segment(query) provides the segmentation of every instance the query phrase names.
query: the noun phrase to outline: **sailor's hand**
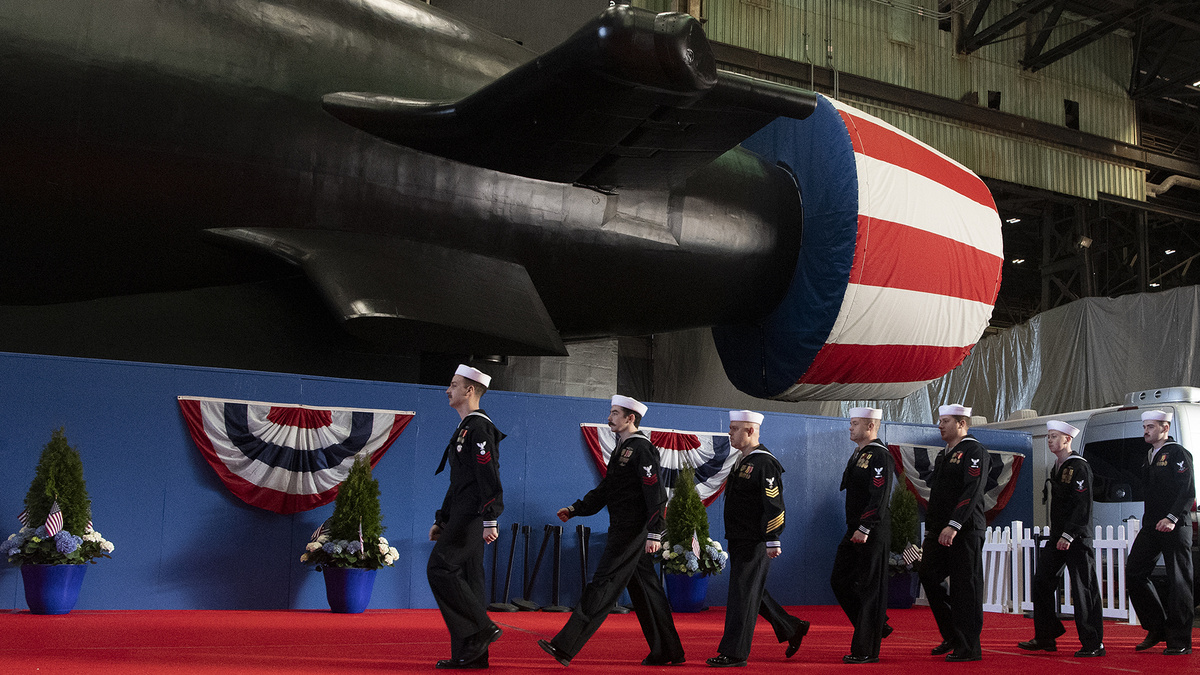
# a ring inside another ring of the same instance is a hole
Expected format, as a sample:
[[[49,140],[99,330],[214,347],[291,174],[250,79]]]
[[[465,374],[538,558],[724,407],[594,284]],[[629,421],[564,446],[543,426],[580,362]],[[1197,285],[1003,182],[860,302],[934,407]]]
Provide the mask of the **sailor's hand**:
[[[657,540],[653,540],[647,539],[645,547],[645,552],[649,554],[653,554],[658,552],[661,548],[661,542]]]
[[[571,508],[565,508],[565,507],[558,510],[557,513],[558,518],[563,522],[567,522],[572,516]]]
[[[498,537],[498,527],[493,526],[483,528],[483,539],[486,545],[494,542]]]
[[[851,542],[857,544],[866,543],[868,536],[859,530],[856,530],[853,534],[851,538]]]
[[[946,525],[939,535],[938,540],[939,544],[947,547],[952,545],[958,530]]]
[[[1164,533],[1173,531],[1175,528],[1175,523],[1168,518],[1162,518],[1156,525],[1156,530]]]
[[[429,534],[429,541],[437,541],[439,536],[441,532],[441,527],[436,522],[431,528]]]

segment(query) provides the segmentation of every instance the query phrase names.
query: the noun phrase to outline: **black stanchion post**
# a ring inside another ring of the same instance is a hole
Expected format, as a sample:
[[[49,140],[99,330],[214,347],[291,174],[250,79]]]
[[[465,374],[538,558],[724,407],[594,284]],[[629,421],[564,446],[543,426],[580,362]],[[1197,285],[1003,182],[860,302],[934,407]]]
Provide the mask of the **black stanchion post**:
[[[571,608],[560,605],[561,549],[561,542],[563,531],[563,526],[552,526],[554,541],[554,554],[552,582],[552,605],[547,607],[543,607],[541,611],[559,613],[571,611]]]
[[[518,531],[520,527],[518,523],[514,523],[511,527],[511,538],[510,553],[507,566],[503,591],[503,597],[507,597],[509,594],[512,570],[514,561],[514,557]],[[520,610],[516,606],[505,602],[493,602],[487,607],[488,611],[509,612],[515,612]]]
[[[517,605],[522,611],[537,611],[542,608],[531,600],[532,594],[540,569],[541,564],[548,546],[550,535],[551,525],[548,524],[544,526],[543,537],[533,568],[524,588],[524,595],[522,598],[513,600],[513,604]]]

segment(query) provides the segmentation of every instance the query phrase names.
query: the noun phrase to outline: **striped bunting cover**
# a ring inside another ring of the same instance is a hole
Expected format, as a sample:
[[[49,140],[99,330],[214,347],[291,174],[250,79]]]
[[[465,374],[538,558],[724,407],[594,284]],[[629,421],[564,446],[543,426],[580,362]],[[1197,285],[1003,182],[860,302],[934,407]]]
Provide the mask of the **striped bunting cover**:
[[[930,489],[927,483],[932,475],[937,456],[943,447],[906,444],[888,444],[895,463],[897,475],[902,477],[906,486],[917,498],[922,508],[927,506]],[[1015,488],[1025,457],[1019,453],[990,450],[990,470],[985,484],[984,505],[985,516],[989,523],[1007,504]]]
[[[329,503],[335,499],[339,487],[357,457],[367,457],[374,467],[416,413],[378,410],[358,410],[180,396],[178,400],[193,441],[228,489],[247,504],[282,514],[306,511]]]
[[[694,467],[696,488],[703,503],[707,506],[717,499],[723,489],[725,480],[737,460],[739,452],[731,449],[727,433],[696,432],[641,428],[649,434],[651,442],[659,452],[661,469],[660,475],[667,490],[668,498],[673,494],[673,487],[681,469],[688,466]],[[605,476],[609,459],[616,446],[616,436],[605,424],[581,423],[581,428],[585,443],[599,469],[601,476]]]

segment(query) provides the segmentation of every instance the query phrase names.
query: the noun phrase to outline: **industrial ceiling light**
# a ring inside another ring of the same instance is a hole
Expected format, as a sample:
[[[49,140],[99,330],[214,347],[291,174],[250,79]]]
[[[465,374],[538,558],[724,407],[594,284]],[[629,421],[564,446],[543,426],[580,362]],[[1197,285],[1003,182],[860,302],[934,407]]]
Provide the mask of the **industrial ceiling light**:
[[[1167,249],[1163,252],[1167,255],[1170,255],[1176,253],[1176,249]]]
[[[1093,241],[1090,237],[1080,235],[1076,243],[1077,247],[1085,249],[1090,248]]]
[[[1021,264],[1025,262],[1025,259],[1020,258],[1016,258],[1011,261],[1014,264]]]
[[[1160,286],[1160,284],[1156,282],[1154,283],[1150,283],[1149,286],[1153,288],[1161,287]]]
[[[1013,218],[1006,219],[1005,222],[1009,224],[1016,224],[1021,222],[1020,218],[1013,217]]]

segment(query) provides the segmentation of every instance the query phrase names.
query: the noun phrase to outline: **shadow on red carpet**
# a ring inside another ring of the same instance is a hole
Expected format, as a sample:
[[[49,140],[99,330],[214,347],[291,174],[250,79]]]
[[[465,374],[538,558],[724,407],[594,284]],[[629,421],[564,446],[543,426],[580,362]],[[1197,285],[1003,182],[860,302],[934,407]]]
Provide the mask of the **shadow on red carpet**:
[[[0,614],[0,657],[5,673],[69,673],[166,674],[299,672],[329,674],[432,672],[435,661],[449,656],[449,638],[437,610],[372,610],[360,615],[339,615],[324,611],[76,611],[64,616],[35,616],[23,611]],[[1056,653],[1028,653],[1015,648],[1018,641],[1032,638],[1032,621],[1021,616],[985,614],[982,663],[949,663],[928,653],[940,640],[927,607],[889,612],[895,633],[883,642],[880,665],[843,665],[840,658],[849,651],[851,627],[838,607],[790,607],[792,613],[813,623],[799,653],[789,660],[764,621],[759,622],[749,666],[735,673],[892,671],[898,667],[944,673],[1011,674],[1014,669],[1038,673],[1141,673],[1194,672],[1200,664],[1199,656],[1166,657],[1157,650],[1137,654],[1132,647],[1146,635],[1141,628],[1105,621],[1107,656],[1091,660],[1072,657],[1079,647],[1072,625]],[[566,670],[537,647],[536,639],[553,637],[568,615],[533,612],[491,614],[505,634],[490,650],[491,672],[566,672],[578,675],[610,675],[615,672],[716,672],[705,666],[705,659],[714,655],[723,630],[724,608],[714,608],[703,613],[675,615],[687,655],[685,666],[652,669],[639,664],[648,651],[634,615],[612,615]]]

